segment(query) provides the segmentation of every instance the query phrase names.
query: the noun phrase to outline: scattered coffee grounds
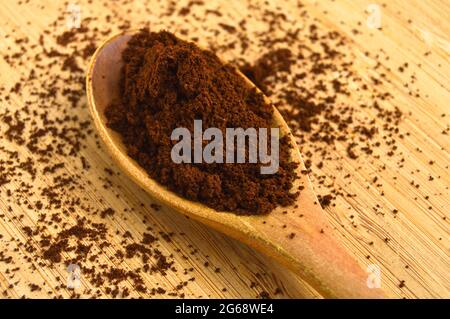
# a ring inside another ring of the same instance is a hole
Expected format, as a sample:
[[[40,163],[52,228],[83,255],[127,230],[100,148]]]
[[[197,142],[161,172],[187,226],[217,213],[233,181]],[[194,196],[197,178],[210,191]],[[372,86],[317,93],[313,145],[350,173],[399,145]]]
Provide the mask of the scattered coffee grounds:
[[[384,155],[391,157],[396,153],[398,140],[403,138],[405,134],[400,131],[399,124],[405,115],[397,106],[390,103],[393,97],[383,86],[382,80],[372,76],[368,85],[352,67],[353,56],[346,51],[348,39],[334,31],[322,30],[313,22],[307,30],[302,42],[298,42],[299,29],[288,30],[284,39],[272,38],[269,33],[260,40],[269,50],[251,62],[240,59],[236,61],[242,72],[269,96],[286,121],[295,137],[306,166],[310,173],[322,207],[333,206],[337,196],[345,196],[347,190],[336,184],[335,170],[341,170],[340,163],[347,158],[354,161],[360,159],[373,161]],[[335,167],[332,174],[324,175],[319,172],[323,168]],[[373,69],[384,72],[379,62]],[[280,22],[270,19],[271,26],[275,27]],[[377,149],[389,150],[384,154],[377,153]],[[366,116],[363,112],[371,112],[372,116]],[[351,180],[351,172],[345,178]],[[370,53],[366,52],[366,56],[370,58]],[[343,155],[338,148],[343,148]]]
[[[105,112],[109,126],[121,134],[129,155],[145,168],[150,176],[176,193],[192,200],[201,202],[219,211],[230,211],[240,214],[261,214],[268,213],[278,205],[285,206],[292,204],[299,193],[291,191],[295,177],[296,163],[290,162],[289,154],[290,148],[287,136],[280,138],[279,169],[275,174],[261,174],[260,169],[262,163],[223,164],[219,163],[175,163],[171,157],[172,146],[176,143],[170,139],[174,129],[184,127],[189,129],[193,138],[194,132],[194,120],[202,120],[203,129],[212,127],[221,129],[224,137],[226,128],[270,128],[273,112],[272,105],[266,103],[262,94],[248,84],[232,65],[223,64],[212,52],[202,50],[192,43],[185,42],[166,32],[155,33],[143,30],[129,41],[128,46],[123,53],[124,64],[120,86],[121,94],[120,99],[109,105]]]
[[[366,28],[364,19],[354,24],[330,13],[318,15],[320,8],[332,12],[328,3],[290,2],[278,7],[274,2],[243,1],[240,12],[215,1],[150,1],[136,5],[136,1],[126,0],[117,8],[108,2],[77,1],[82,11],[80,28],[66,25],[74,15],[62,1],[51,7],[29,0],[3,3],[7,11],[24,13],[21,21],[31,24],[24,29],[8,19],[2,22],[2,40],[0,57],[6,76],[0,86],[0,268],[2,276],[1,298],[81,298],[254,297],[274,296],[273,287],[282,287],[282,297],[299,297],[279,270],[272,269],[269,273],[254,274],[249,268],[264,268],[260,259],[240,248],[239,255],[233,257],[235,244],[223,243],[231,256],[212,255],[209,245],[217,245],[222,239],[212,237],[204,227],[198,236],[199,226],[194,222],[154,211],[165,208],[146,202],[142,205],[137,188],[128,189],[126,180],[107,158],[92,127],[84,92],[85,72],[90,56],[103,40],[117,31],[153,25],[175,30],[194,41],[203,40],[204,46],[241,65],[283,114],[296,138],[315,189],[341,232],[359,238],[358,249],[374,263],[379,263],[381,244],[394,255],[398,254],[399,226],[404,234],[415,234],[398,221],[404,213],[402,207],[393,207],[388,194],[406,178],[404,194],[394,194],[418,207],[422,205],[433,220],[448,220],[444,205],[448,197],[448,186],[444,185],[441,193],[431,193],[427,184],[441,182],[439,174],[449,167],[444,155],[447,146],[432,147],[439,156],[430,158],[428,153],[415,147],[419,140],[408,123],[423,125],[421,112],[415,113],[413,102],[430,103],[429,97],[420,91],[421,83],[428,78],[417,68],[440,67],[436,61],[443,60],[433,52],[424,52],[423,61],[394,61],[394,56],[380,47],[355,45],[360,34],[371,37],[379,32]],[[399,254],[398,259],[404,266],[391,270],[398,281],[391,286],[400,297],[417,297],[409,287],[420,287],[425,279],[436,278],[431,272]],[[67,287],[68,266],[72,263],[81,267],[82,286],[76,290]],[[449,135],[448,111],[436,119],[436,135]],[[222,276],[229,276],[234,285],[221,292],[211,285],[212,280],[223,284]],[[378,231],[366,231],[365,221],[372,209]],[[35,14],[57,18],[37,24],[26,19]],[[410,99],[390,95],[390,87],[406,91]],[[432,229],[440,245],[446,238],[442,227]],[[428,256],[409,249],[411,257],[422,259]],[[359,30],[350,37],[344,35],[348,27]],[[360,197],[361,185],[367,184],[367,196]],[[426,164],[420,172],[413,166],[422,161]],[[431,288],[419,293],[434,295]],[[372,173],[363,174],[369,165]],[[295,5],[295,16],[290,15]]]

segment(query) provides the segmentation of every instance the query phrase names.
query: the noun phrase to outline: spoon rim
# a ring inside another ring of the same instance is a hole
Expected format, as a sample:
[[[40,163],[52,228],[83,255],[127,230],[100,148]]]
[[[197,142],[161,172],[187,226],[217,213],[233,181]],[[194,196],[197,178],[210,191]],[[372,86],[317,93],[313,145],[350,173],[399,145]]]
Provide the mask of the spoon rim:
[[[238,214],[232,211],[219,211],[209,207],[205,204],[187,199],[180,195],[172,191],[149,176],[145,169],[137,163],[138,162],[126,154],[116,145],[117,141],[111,137],[111,133],[118,134],[107,126],[105,121],[102,119],[94,97],[93,76],[98,58],[104,48],[111,44],[118,38],[122,36],[131,36],[140,30],[129,30],[120,32],[109,37],[96,49],[90,60],[86,78],[86,87],[88,103],[90,112],[97,130],[103,142],[107,147],[109,152],[115,155],[119,154],[124,155],[119,158],[112,156],[115,159],[117,159],[122,170],[128,172],[129,164],[137,168],[146,177],[147,181],[142,185],[143,180],[138,183],[146,190],[149,186],[157,199],[171,207],[175,207],[179,211],[189,208],[189,213],[205,218],[211,214],[224,214],[232,216],[237,216],[241,218],[245,216],[252,216],[263,217],[271,214],[257,214],[253,215],[249,214]],[[236,69],[239,75],[244,78],[249,85],[256,88],[259,93],[263,94],[265,101],[271,105],[274,111],[272,120],[280,129],[281,135],[289,135],[290,152],[291,159],[296,162],[299,162],[299,166],[303,165],[300,153],[290,130],[286,123],[279,112],[265,95],[244,75],[240,71]],[[133,181],[140,180],[140,176],[133,175]],[[163,192],[156,192],[159,188]],[[179,199],[183,203],[178,203]],[[294,185],[291,190],[295,188]],[[118,141],[123,144],[120,140]],[[174,201],[171,200],[178,199]]]

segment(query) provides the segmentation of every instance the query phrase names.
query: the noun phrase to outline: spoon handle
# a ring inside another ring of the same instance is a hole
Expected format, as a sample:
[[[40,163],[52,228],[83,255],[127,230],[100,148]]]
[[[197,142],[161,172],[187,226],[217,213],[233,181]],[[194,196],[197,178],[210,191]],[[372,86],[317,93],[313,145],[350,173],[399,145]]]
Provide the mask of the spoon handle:
[[[273,256],[298,274],[324,297],[329,298],[380,298],[384,297],[381,289],[373,288],[369,288],[370,283],[369,273],[365,272],[357,262],[334,237],[321,232],[317,229],[318,236],[311,233],[306,233],[298,236],[297,240],[290,240],[278,241],[277,256]]]
[[[206,219],[196,216],[197,220],[233,237],[249,245],[262,253],[275,259],[298,275],[325,298],[361,299],[386,298],[384,292],[379,288],[369,288],[370,282],[369,273],[364,271],[355,259],[333,236],[332,230],[319,204],[308,207],[304,207],[301,211],[306,211],[301,218],[288,218],[280,212],[273,212],[266,218],[264,223],[258,222],[258,217],[251,217],[241,224],[241,228],[228,227],[211,219]],[[287,223],[295,232],[295,236],[278,230]]]
[[[322,295],[328,298],[381,298],[385,297],[380,288],[369,288],[374,286],[369,273],[363,270],[354,257],[350,255],[343,245],[336,240],[334,232],[327,219],[325,213],[317,202],[316,198],[312,190],[307,190],[300,195],[302,199],[298,209],[286,214],[275,212],[269,215],[265,223],[255,223],[250,231],[258,236],[251,237],[249,244],[259,249],[264,253],[273,257],[298,274]]]

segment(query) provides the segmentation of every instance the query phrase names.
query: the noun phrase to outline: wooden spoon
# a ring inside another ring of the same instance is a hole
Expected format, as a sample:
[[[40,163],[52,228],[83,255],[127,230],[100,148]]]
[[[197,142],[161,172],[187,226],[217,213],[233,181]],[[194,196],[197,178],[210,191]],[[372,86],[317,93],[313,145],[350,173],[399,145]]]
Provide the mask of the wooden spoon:
[[[321,208],[313,191],[308,177],[304,172],[305,168],[294,139],[286,123],[276,109],[274,113],[274,124],[279,127],[281,134],[289,134],[292,147],[291,155],[294,161],[300,163],[297,174],[301,176],[295,183],[295,190],[302,184],[304,187],[294,207],[278,208],[267,215],[257,216],[242,216],[227,212],[220,212],[199,203],[185,199],[172,192],[149,177],[145,170],[129,157],[119,134],[107,127],[104,110],[111,101],[119,96],[119,82],[122,64],[122,53],[133,33],[121,33],[106,40],[96,51],[91,60],[86,81],[89,107],[98,133],[113,158],[121,168],[125,172],[148,193],[163,204],[237,239],[276,259],[299,275],[322,295],[329,298],[375,298],[384,296],[380,289],[369,289],[366,282],[369,276],[335,238],[324,212]],[[250,85],[254,85],[247,79]]]

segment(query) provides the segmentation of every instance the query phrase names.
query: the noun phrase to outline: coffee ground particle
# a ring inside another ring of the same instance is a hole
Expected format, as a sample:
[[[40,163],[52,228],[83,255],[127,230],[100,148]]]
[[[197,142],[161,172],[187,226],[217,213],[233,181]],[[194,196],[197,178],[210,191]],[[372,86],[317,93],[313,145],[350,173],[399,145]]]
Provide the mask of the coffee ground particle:
[[[258,297],[262,299],[270,299],[270,295],[267,291],[263,291],[259,293]]]
[[[166,32],[157,33],[142,30],[132,37],[122,55],[124,64],[120,86],[121,94],[119,100],[109,105],[105,111],[109,126],[120,133],[129,155],[136,160],[147,171],[150,176],[169,189],[191,200],[198,201],[220,211],[230,211],[240,214],[266,214],[278,206],[287,206],[293,203],[299,192],[291,192],[297,164],[289,161],[289,143],[286,136],[280,139],[279,168],[277,173],[264,175],[260,173],[261,163],[227,164],[188,163],[176,164],[171,157],[172,147],[175,143],[170,138],[174,128],[187,127],[193,137],[193,128],[194,120],[202,120],[203,128],[219,128],[225,137],[225,128],[270,128],[273,114],[272,106],[265,102],[263,95],[248,85],[232,66],[222,63],[213,53],[200,49],[192,43],[185,42]]]
[[[107,208],[100,212],[100,216],[103,218],[106,218],[106,216],[113,216],[115,214],[115,210],[109,207],[110,208]]]

